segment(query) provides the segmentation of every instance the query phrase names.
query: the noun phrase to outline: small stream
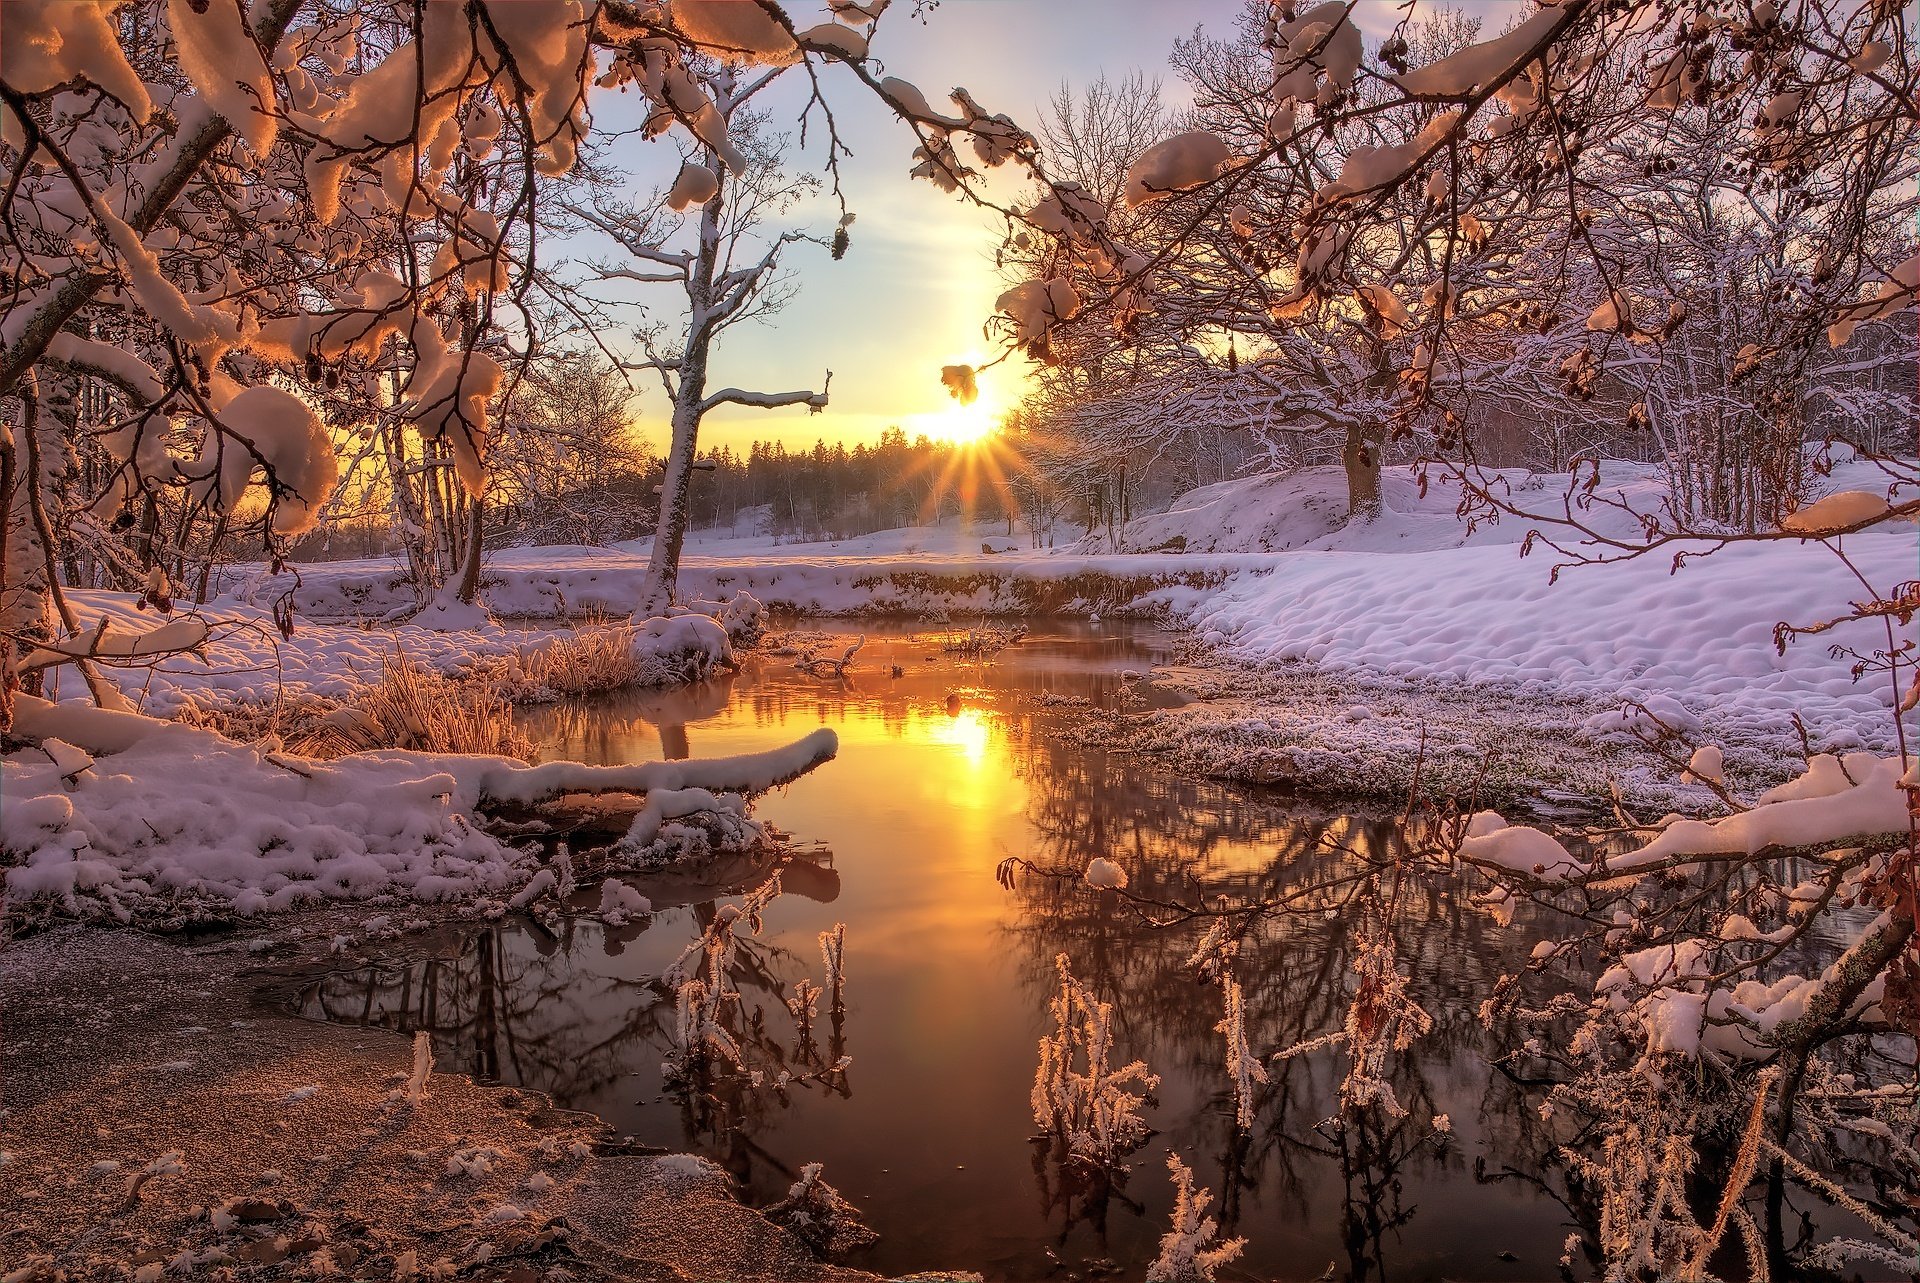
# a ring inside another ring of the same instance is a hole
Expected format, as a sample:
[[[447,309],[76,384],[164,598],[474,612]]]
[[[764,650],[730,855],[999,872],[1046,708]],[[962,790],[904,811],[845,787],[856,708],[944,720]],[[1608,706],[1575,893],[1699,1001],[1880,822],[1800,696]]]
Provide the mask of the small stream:
[[[1220,994],[1186,966],[1199,926],[1150,931],[1117,918],[1085,889],[1026,877],[1004,890],[994,869],[1008,855],[1077,868],[1098,854],[1124,865],[1135,888],[1187,901],[1197,892],[1272,895],[1337,870],[1350,850],[1379,851],[1397,839],[1392,821],[1178,775],[1137,756],[1080,746],[1063,733],[1087,708],[1169,698],[1136,679],[1171,656],[1171,637],[1142,626],[1049,624],[985,661],[944,654],[937,636],[872,631],[849,681],[811,679],[777,656],[755,656],[737,676],[680,690],[635,692],[529,711],[525,722],[548,756],[607,762],[756,751],[830,724],[842,740],[837,760],[761,802],[757,812],[800,846],[761,934],[740,953],[741,1033],[754,1064],[804,1078],[784,1091],[741,1085],[690,1100],[662,1088],[675,1004],[659,975],[731,896],[764,880],[764,868],[723,869],[728,886],[638,878],[659,911],[622,929],[577,916],[553,936],[513,917],[461,933],[410,938],[378,965],[314,977],[294,999],[307,1017],[432,1032],[442,1067],[550,1093],[560,1105],[593,1111],[643,1144],[698,1151],[726,1166],[756,1206],[779,1199],[802,1165],[816,1160],[882,1237],[850,1263],[885,1273],[968,1268],[998,1279],[1141,1277],[1166,1227],[1172,1198],[1163,1155],[1174,1148],[1217,1197],[1213,1212],[1250,1245],[1226,1278],[1551,1278],[1570,1225],[1550,1137],[1531,1100],[1489,1068],[1476,1008],[1500,973],[1517,969],[1528,944],[1434,886],[1412,885],[1402,897],[1402,965],[1437,1025],[1397,1066],[1394,1087],[1410,1118],[1400,1129],[1327,1127],[1345,1060],[1332,1049],[1273,1065],[1251,1135],[1238,1135],[1219,1033]],[[1156,1133],[1109,1196],[1096,1198],[1037,1143],[1029,1096],[1059,953],[1119,1011],[1118,1060],[1143,1059],[1162,1079],[1145,1114]],[[1316,917],[1272,924],[1239,957],[1251,1046],[1269,1052],[1339,1028],[1345,1009],[1352,936],[1340,919]],[[800,978],[823,981],[819,933],[846,923],[846,1012],[835,1020],[822,1002],[811,1051],[802,1050],[783,998]],[[849,1055],[845,1072],[807,1079],[808,1068]],[[1451,1117],[1450,1142],[1428,1137],[1436,1114]]]

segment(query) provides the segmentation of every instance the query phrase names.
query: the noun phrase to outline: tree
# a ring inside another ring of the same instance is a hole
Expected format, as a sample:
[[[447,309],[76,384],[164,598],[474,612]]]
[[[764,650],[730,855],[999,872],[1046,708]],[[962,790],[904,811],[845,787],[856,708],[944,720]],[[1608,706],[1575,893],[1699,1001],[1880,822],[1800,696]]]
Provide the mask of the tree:
[[[639,436],[631,407],[631,394],[620,371],[596,353],[582,350],[547,355],[534,362],[500,412],[501,438],[492,455],[492,483],[512,541],[530,544],[582,543],[602,544],[635,537],[644,523],[651,498],[647,482],[658,463]]]
[[[1572,372],[1589,384],[1665,323],[1670,297],[1655,298],[1635,330],[1632,305],[1609,309],[1626,265],[1592,226],[1612,173],[1608,146],[1666,151],[1690,114],[1704,109],[1737,135],[1715,193],[1747,187],[1796,203],[1794,245],[1820,244],[1817,289],[1788,297],[1743,372],[1766,404],[1788,399],[1817,346],[1910,300],[1920,261],[1876,233],[1911,163],[1917,75],[1897,6],[1864,6],[1839,16],[1813,4],[1758,4],[1740,20],[1710,21],[1669,0],[1649,0],[1626,7],[1576,2],[1541,10],[1487,41],[1454,20],[1434,25],[1412,14],[1370,51],[1343,2],[1298,12],[1252,5],[1235,41],[1185,41],[1176,56],[1199,104],[1190,127],[1146,150],[1130,169],[1123,210],[1044,197],[1009,226],[1009,245],[1034,261],[1033,277],[1000,300],[1007,349],[1050,358],[1103,323],[1151,354],[1185,342],[1189,366],[1239,364],[1237,333],[1260,335],[1252,362],[1274,361],[1298,401],[1347,426],[1344,448],[1356,512],[1365,514],[1381,442],[1375,411],[1409,434],[1445,411],[1466,418],[1442,393],[1469,397],[1538,310],[1551,328],[1559,302],[1599,289],[1575,322],[1592,341]]]
[[[1266,310],[1273,352],[1357,357],[1319,386],[1374,394],[1390,428],[1462,483],[1464,517],[1521,519],[1568,564],[1660,555],[1678,567],[1738,541],[1816,539],[1835,555],[1835,599],[1776,629],[1778,648],[1862,622],[1885,638],[1844,652],[1885,693],[1893,756],[1813,754],[1798,780],[1754,798],[1726,785],[1721,752],[1680,719],[1630,706],[1620,733],[1643,738],[1717,796],[1711,820],[1645,822],[1625,812],[1569,841],[1470,807],[1436,806],[1414,861],[1382,861],[1371,895],[1406,886],[1412,869],[1473,870],[1483,908],[1504,920],[1525,899],[1557,924],[1527,966],[1556,982],[1546,1003],[1509,976],[1481,1009],[1534,1035],[1507,1063],[1581,1125],[1568,1157],[1600,1206],[1593,1253],[1610,1278],[1702,1277],[1722,1244],[1745,1246],[1748,1273],[1772,1276],[1864,1260],[1906,1269],[1916,1249],[1909,1207],[1844,1188],[1806,1159],[1848,1128],[1905,1135],[1906,1069],[1874,1064],[1881,1035],[1920,1028],[1920,839],[1905,716],[1920,700],[1907,634],[1920,590],[1862,579],[1843,537],[1893,518],[1920,516],[1920,479],[1910,459],[1880,459],[1886,486],[1809,500],[1805,472],[1827,462],[1809,422],[1888,414],[1837,381],[1880,325],[1910,323],[1920,259],[1897,217],[1910,202],[1920,125],[1920,73],[1906,10],[1887,2],[1848,7],[1763,0],[1711,11],[1662,0],[1544,5],[1493,37],[1425,51],[1411,17],[1370,50],[1343,0],[1254,12],[1268,64],[1245,47],[1200,107],[1221,117],[1150,147],[1130,169],[1124,218],[1089,209],[1068,220],[1041,200],[1008,238],[1047,236],[1034,276],[1000,300],[1008,349],[1045,358],[1099,322],[1166,347],[1203,331],[1252,332]],[[1607,488],[1598,458],[1577,459],[1560,513],[1522,505],[1481,463],[1475,428],[1547,406],[1557,415],[1615,416],[1613,433],[1643,435],[1673,480],[1665,506],[1641,511]],[[1378,1000],[1403,984],[1387,939],[1384,966],[1362,979],[1341,1037],[1358,1071],[1388,1050]],[[1872,1241],[1792,1242],[1786,1195],[1795,1185],[1842,1206],[1871,1228]],[[1738,1136],[1713,1212],[1688,1200],[1706,1133]],[[1290,898],[1219,905],[1228,926],[1290,911]],[[1221,399],[1196,358],[1180,391]]]
[[[0,374],[10,430],[0,438],[6,533],[0,588],[8,637],[0,690],[16,690],[23,650],[78,623],[61,598],[61,563],[88,564],[165,600],[168,572],[208,563],[245,529],[275,563],[320,517],[339,479],[343,444],[350,474],[381,468],[417,586],[449,609],[471,602],[478,582],[491,412],[543,349],[547,283],[538,261],[545,199],[590,136],[589,86],[636,88],[652,106],[652,135],[676,131],[736,171],[745,167],[722,110],[747,68],[807,64],[821,111],[820,66],[839,63],[921,140],[923,171],[954,190],[969,190],[950,139],[969,136],[1004,164],[1017,134],[1003,116],[937,114],[915,88],[864,66],[881,6],[837,5],[836,19],[800,31],[777,5],[678,0],[670,10],[612,0],[531,5],[500,0],[254,0],[28,3],[9,6],[0,68],[0,288],[6,295]],[[683,509],[686,456],[668,486],[670,512]],[[827,112],[829,157],[845,149]]]
[[[781,259],[790,246],[807,242],[831,249],[831,242],[795,229],[765,236],[768,218],[785,212],[819,185],[811,175],[789,175],[782,168],[787,139],[769,133],[767,116],[750,110],[749,102],[785,70],[777,67],[746,78],[723,66],[709,75],[713,107],[736,151],[736,163],[723,165],[720,152],[705,143],[684,148],[680,172],[669,192],[626,205],[609,200],[573,208],[582,221],[615,241],[641,268],[596,264],[598,280],[674,286],[684,297],[684,319],[670,334],[667,325],[653,322],[636,333],[646,359],[625,362],[626,369],[655,375],[669,400],[671,432],[650,560],[636,612],[645,618],[672,604],[682,546],[693,515],[690,492],[702,421],[711,410],[730,404],[769,409],[802,404],[815,414],[826,406],[830,370],[819,391],[757,392],[730,386],[708,391],[713,347],[730,327],[776,314],[793,293]],[[676,214],[690,206],[698,211],[690,247],[671,248],[682,221]]]

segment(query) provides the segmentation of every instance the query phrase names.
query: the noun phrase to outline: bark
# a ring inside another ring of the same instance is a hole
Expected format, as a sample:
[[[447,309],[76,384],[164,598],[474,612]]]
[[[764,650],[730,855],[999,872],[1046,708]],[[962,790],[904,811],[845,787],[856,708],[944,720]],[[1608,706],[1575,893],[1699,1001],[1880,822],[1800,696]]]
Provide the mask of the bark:
[[[9,438],[4,538],[5,550],[0,568],[0,627],[17,640],[7,642],[7,674],[10,679],[20,651],[51,640],[54,635],[51,585],[47,570],[49,561],[35,514],[34,491],[51,483],[44,466],[50,452],[38,436],[46,431],[34,379],[29,375],[18,390],[23,410],[21,425]],[[24,680],[29,694],[38,693],[39,677],[33,673]]]
[[[468,526],[456,594],[459,602],[471,605],[474,601],[480,584],[482,561],[484,525],[484,504],[475,496],[468,505]]]
[[[725,187],[702,208],[698,254],[688,281],[690,315],[673,408],[670,446],[665,465],[651,555],[636,613],[640,619],[663,613],[672,603],[676,591],[680,557],[690,518],[689,491],[706,388],[708,363],[714,330],[711,312],[714,276],[720,248],[720,224]]]
[[[696,354],[690,350],[681,369],[680,394],[674,405],[671,442],[662,482],[654,541],[638,612],[643,618],[659,614],[671,605],[677,589],[679,562],[690,517],[689,495],[693,460],[697,451],[700,416],[699,404],[704,391],[707,354],[704,348]]]
[[[1350,521],[1371,522],[1379,516],[1383,506],[1380,487],[1384,447],[1356,421],[1349,425],[1342,451],[1342,460],[1348,483]]]

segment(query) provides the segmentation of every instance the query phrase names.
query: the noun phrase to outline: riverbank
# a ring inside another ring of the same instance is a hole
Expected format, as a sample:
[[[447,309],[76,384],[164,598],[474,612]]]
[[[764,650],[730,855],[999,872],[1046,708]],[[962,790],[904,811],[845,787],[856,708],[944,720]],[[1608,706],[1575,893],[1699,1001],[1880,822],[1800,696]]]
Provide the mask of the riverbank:
[[[1626,743],[1621,709],[1651,707],[1690,749],[1704,743],[1770,760],[1772,776],[1790,774],[1811,752],[1893,751],[1895,689],[1871,659],[1890,644],[1884,620],[1852,621],[1810,636],[1792,633],[1844,616],[1869,584],[1884,593],[1913,578],[1914,532],[1904,526],[1849,535],[1838,548],[1813,540],[1675,545],[1608,564],[1578,564],[1544,546],[1529,553],[1525,519],[1468,527],[1454,515],[1459,493],[1389,477],[1387,511],[1366,525],[1344,525],[1322,469],[1282,477],[1252,478],[1197,492],[1185,507],[1134,523],[1129,539],[1162,551],[1125,553],[1023,546],[1024,540],[946,526],[810,544],[757,539],[693,539],[682,565],[684,595],[723,599],[745,591],[786,619],[902,619],[963,625],[988,619],[1149,619],[1187,630],[1207,648],[1208,691],[1236,688],[1243,722],[1288,712],[1281,698],[1311,669],[1335,687],[1353,684],[1437,702],[1436,720],[1463,701],[1554,730],[1559,741]],[[546,619],[625,612],[638,594],[646,547],[504,549],[489,560],[483,595],[500,617]],[[376,560],[302,567],[301,582],[259,577],[231,582],[228,600],[242,605],[291,591],[296,608],[318,620],[374,619],[404,604],[405,589],[393,564]],[[1662,495],[1645,465],[1619,465],[1622,507],[1599,506],[1583,517],[1610,538],[1631,539],[1639,511],[1656,511]],[[1551,510],[1569,479],[1516,474],[1502,483]],[[1912,626],[1895,622],[1893,646],[1913,640]],[[1315,736],[1365,749],[1351,734]],[[1400,753],[1398,739],[1375,747]]]
[[[432,1073],[417,1105],[403,1099],[414,1064],[410,1041],[396,1034],[296,1020],[253,1007],[251,970],[352,959],[333,942],[364,926],[358,914],[311,913],[210,940],[168,940],[130,931],[66,928],[12,943],[0,957],[6,1111],[0,1131],[8,1210],[0,1235],[0,1258],[16,1278],[163,1278],[239,1265],[255,1277],[610,1279],[858,1280],[872,1276],[818,1264],[794,1236],[738,1202],[720,1169],[690,1156],[632,1154],[592,1115],[553,1109],[538,1092],[478,1084],[459,1074]]]

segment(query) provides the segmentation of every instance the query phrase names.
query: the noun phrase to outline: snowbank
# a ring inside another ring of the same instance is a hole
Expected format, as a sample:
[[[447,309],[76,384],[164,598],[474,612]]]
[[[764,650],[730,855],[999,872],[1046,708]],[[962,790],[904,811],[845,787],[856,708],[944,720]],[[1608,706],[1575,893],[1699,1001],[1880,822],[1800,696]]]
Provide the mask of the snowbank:
[[[1627,563],[1571,568],[1550,584],[1547,553],[1522,560],[1511,545],[1466,547],[1404,555],[1300,550],[1280,558],[1270,574],[1236,576],[1216,591],[1163,590],[1157,598],[1229,654],[1256,661],[1303,661],[1338,670],[1477,684],[1497,683],[1546,695],[1643,698],[1664,695],[1785,730],[1796,708],[1810,722],[1845,729],[1830,746],[1857,747],[1886,732],[1892,693],[1882,682],[1854,679],[1849,658],[1830,653],[1832,643],[1871,649],[1885,638],[1872,624],[1851,624],[1776,652],[1773,629],[1781,621],[1809,623],[1840,610],[1861,591],[1832,553],[1820,545],[1784,542],[1732,546],[1672,573],[1670,556],[1654,555]],[[1914,536],[1866,534],[1849,538],[1847,551],[1871,581],[1891,585],[1912,577]]]
[[[556,762],[531,767],[505,758],[393,752],[358,754],[327,762],[281,755],[176,723],[22,698],[15,713],[18,733],[41,744],[0,758],[0,790],[8,800],[0,820],[0,856],[10,908],[41,901],[68,915],[129,920],[185,912],[255,914],[326,900],[366,900],[389,895],[428,902],[499,896],[530,881],[539,857],[485,831],[486,811],[532,808],[568,793],[632,794],[637,814],[623,848],[637,858],[653,858],[695,833],[676,822],[712,813],[735,848],[755,845],[762,832],[745,814],[745,798],[813,769],[838,751],[834,732],[823,728],[782,749],[734,758],[611,766]]]
[[[955,614],[1086,614],[1122,611],[1148,590],[1171,583],[1216,584],[1234,571],[1264,569],[1270,559],[1253,556],[1202,560],[1150,555],[981,551],[982,543],[998,548],[1019,542],[1005,538],[971,540],[971,551],[888,552],[883,549],[920,542],[909,532],[882,532],[881,536],[822,544],[781,545],[762,540],[714,541],[683,557],[678,584],[683,598],[727,600],[743,590],[771,608],[811,615],[896,614],[931,617]],[[489,560],[481,591],[494,615],[515,620],[627,614],[639,596],[648,556],[627,547],[560,546],[503,550]],[[307,619],[375,619],[411,599],[398,567],[385,559],[304,565],[297,588],[286,579],[256,579],[233,590],[233,601],[263,604],[292,587],[297,611]]]
[[[386,662],[398,658],[443,675],[456,677],[494,668],[510,657],[544,648],[569,635],[566,630],[504,628],[495,623],[464,627],[423,627],[411,624],[377,628],[300,619],[291,636],[282,636],[268,611],[228,598],[176,614],[172,628],[190,632],[200,643],[189,653],[174,654],[153,663],[105,668],[136,708],[158,716],[171,716],[190,702],[203,708],[291,700],[348,701],[369,682],[378,682]],[[666,685],[701,679],[734,659],[732,636],[755,634],[760,625],[759,605],[749,597],[703,603],[700,610],[643,622],[632,631],[635,685]],[[106,618],[108,643],[156,628],[156,616],[138,609],[133,594],[69,590],[84,632]],[[75,672],[54,669],[55,698],[85,699],[87,691]]]

